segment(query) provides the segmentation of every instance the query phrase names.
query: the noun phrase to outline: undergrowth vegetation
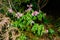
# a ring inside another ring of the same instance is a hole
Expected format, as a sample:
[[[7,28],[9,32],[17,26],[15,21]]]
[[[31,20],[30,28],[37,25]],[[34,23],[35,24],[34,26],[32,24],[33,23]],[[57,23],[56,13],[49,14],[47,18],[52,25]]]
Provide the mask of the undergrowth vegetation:
[[[1,37],[0,37],[0,40],[6,39],[5,40],[40,40],[40,39],[42,40],[41,38],[43,38],[44,40],[49,40],[50,39],[50,40],[54,40],[54,39],[57,40],[57,39],[54,38],[58,35],[59,35],[60,32],[60,19],[57,20],[55,21],[53,21],[54,20],[53,17],[46,15],[46,13],[43,12],[40,10],[42,7],[46,5],[47,2],[47,0],[2,0],[0,1],[0,15],[2,15],[2,16],[0,16],[0,23],[3,23],[3,24],[0,24],[2,26],[0,27],[0,33],[1,35],[0,35]],[[5,37],[4,35],[6,35],[7,34],[9,36]],[[4,19],[4,18],[7,18],[7,19]],[[2,21],[2,20],[5,20],[5,21]],[[5,33],[2,32],[5,31]],[[4,24],[4,22],[6,23]],[[9,17],[7,18],[7,17]],[[5,34],[3,35],[3,34]],[[8,19],[9,18],[9,19]],[[4,26],[3,25],[4,25]],[[2,34],[3,33],[3,34]]]

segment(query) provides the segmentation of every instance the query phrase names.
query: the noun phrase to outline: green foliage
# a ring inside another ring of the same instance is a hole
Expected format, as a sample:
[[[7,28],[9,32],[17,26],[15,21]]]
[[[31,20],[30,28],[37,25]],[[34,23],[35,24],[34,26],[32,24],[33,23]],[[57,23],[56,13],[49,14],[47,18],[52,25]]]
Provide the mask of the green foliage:
[[[59,28],[60,26],[60,18],[58,18],[54,23],[55,27]]]
[[[23,11],[25,10],[27,3],[29,3],[30,0],[12,0],[11,2],[12,8],[16,11],[24,12]]]
[[[53,21],[52,17],[50,17],[45,16],[43,17],[43,21],[46,25],[47,24],[53,23]]]
[[[34,6],[32,8],[35,10],[41,10],[38,8],[41,8],[37,6],[40,6],[41,6],[45,4],[46,2],[46,0],[2,0],[1,3],[2,1],[1,5],[1,9],[3,9],[6,14],[8,9],[8,8],[12,8],[15,12],[24,12],[25,10],[26,9],[27,9],[26,5],[28,4],[32,4]],[[38,1],[41,1],[43,3],[38,3]],[[40,4],[41,5],[39,5],[39,4]],[[1,12],[2,12],[2,11],[1,10]]]
[[[5,14],[6,16],[10,17],[11,20],[11,24],[12,26],[16,27],[22,31],[27,31],[30,32],[36,35],[36,36],[42,36],[44,33],[45,32],[45,25],[48,26],[46,24],[48,24],[52,22],[52,19],[50,19],[50,17],[47,17],[44,12],[42,12],[40,9],[39,6],[41,7],[42,6],[45,4],[46,0],[40,0],[42,3],[39,4],[38,2],[39,2],[39,0],[2,0],[2,4],[0,4],[1,5],[1,8],[0,8],[0,13],[2,13]],[[58,32],[60,32],[60,20],[58,20],[55,22],[55,24],[54,23],[55,27],[58,27],[56,29],[58,29]],[[55,32],[53,29],[50,28],[48,29],[48,33],[50,38],[52,38],[52,36]],[[27,40],[27,37],[23,34],[19,37],[19,40]],[[29,10],[26,10],[31,7],[27,7],[27,4],[32,4],[31,10],[29,9]],[[9,9],[12,9],[12,10],[10,10],[10,11],[13,11],[13,12],[9,12]],[[36,14],[34,10],[39,10],[39,12],[38,11],[36,11]],[[34,13],[33,16],[32,13]],[[21,16],[21,14],[24,14]],[[46,27],[47,29],[48,27]],[[35,40],[35,39],[32,39]],[[17,14],[18,14],[18,15]],[[17,16],[16,16],[17,15]],[[20,17],[21,16],[21,17]]]
[[[53,29],[49,28],[48,33],[49,36],[47,37],[51,40],[53,40],[53,35],[56,33]]]
[[[38,20],[42,20],[42,19],[44,16],[42,11],[39,12],[41,13],[37,16],[38,18]]]
[[[43,24],[37,25],[39,24],[34,24],[33,28],[32,26],[32,31],[35,35],[42,36],[44,32],[44,25]]]
[[[55,32],[53,29],[49,29],[49,34],[53,35]]]
[[[27,40],[27,38],[24,34],[20,34],[22,35],[18,38],[16,39],[19,40]]]
[[[19,3],[20,1],[21,3],[31,1],[29,0],[11,0],[16,3],[17,1]]]
[[[28,13],[22,16],[22,17],[18,19],[14,22],[12,24],[14,25],[12,26],[19,27],[23,30],[26,29],[30,24],[31,26],[32,16],[30,13]]]
[[[40,14],[36,16],[32,16],[32,12],[31,11],[27,11],[23,16],[18,19],[15,20],[17,21],[12,22],[13,26],[18,27],[23,30],[28,30],[26,29],[30,27],[27,26],[34,26],[30,24],[32,24],[32,21],[37,20],[38,17],[38,20],[42,21],[43,15],[42,14],[44,13],[38,13]],[[14,14],[13,13],[13,15],[14,15]]]
[[[20,37],[20,40],[26,40],[28,38],[26,36],[22,34]]]

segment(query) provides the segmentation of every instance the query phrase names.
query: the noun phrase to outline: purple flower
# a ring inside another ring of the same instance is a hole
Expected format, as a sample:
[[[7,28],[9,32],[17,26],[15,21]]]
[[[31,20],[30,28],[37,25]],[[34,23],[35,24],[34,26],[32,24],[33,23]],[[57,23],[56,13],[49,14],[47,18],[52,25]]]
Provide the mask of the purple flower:
[[[40,13],[38,11],[34,11],[32,14],[32,16],[36,16]]]
[[[13,13],[13,10],[11,8],[7,10],[10,11],[8,12]]]
[[[33,9],[31,8],[26,9],[29,10],[29,11]]]
[[[24,15],[18,12],[16,14],[17,19],[18,18],[19,18],[23,16]]]
[[[29,8],[26,10],[25,9],[26,12],[32,10],[32,4],[26,6]]]
[[[25,12],[30,11],[33,9],[31,8],[27,8],[29,9],[25,10]]]

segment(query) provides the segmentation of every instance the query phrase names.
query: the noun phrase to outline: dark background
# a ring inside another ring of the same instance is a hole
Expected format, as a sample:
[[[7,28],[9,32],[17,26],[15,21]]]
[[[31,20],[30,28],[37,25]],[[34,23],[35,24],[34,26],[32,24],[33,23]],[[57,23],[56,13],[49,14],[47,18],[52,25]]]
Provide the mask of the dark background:
[[[48,0],[48,1],[47,5],[43,8],[41,9],[42,11],[47,13],[47,15],[50,15],[56,17],[60,17],[60,0]]]

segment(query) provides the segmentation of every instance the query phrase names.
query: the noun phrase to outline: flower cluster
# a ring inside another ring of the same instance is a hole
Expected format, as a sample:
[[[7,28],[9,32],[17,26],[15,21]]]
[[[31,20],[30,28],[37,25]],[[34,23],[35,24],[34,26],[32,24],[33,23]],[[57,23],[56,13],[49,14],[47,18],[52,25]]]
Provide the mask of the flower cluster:
[[[32,16],[36,16],[40,13],[38,11],[34,11],[32,14]]]
[[[28,11],[32,10],[32,6],[34,5],[31,4],[26,6],[29,8],[25,11]]]
[[[15,17],[19,18],[18,19],[23,16],[23,14],[19,12],[15,13],[14,13],[12,12],[14,12],[10,7],[8,10],[9,13],[12,13],[14,14],[13,15],[15,14]]]
[[[16,14],[17,19],[18,18],[19,18],[23,16],[24,15],[18,12]]]

